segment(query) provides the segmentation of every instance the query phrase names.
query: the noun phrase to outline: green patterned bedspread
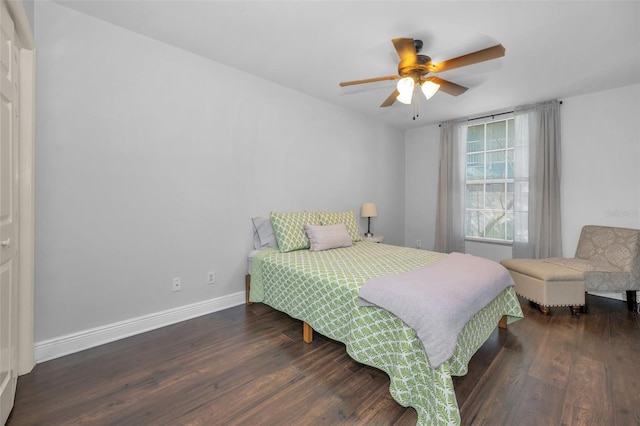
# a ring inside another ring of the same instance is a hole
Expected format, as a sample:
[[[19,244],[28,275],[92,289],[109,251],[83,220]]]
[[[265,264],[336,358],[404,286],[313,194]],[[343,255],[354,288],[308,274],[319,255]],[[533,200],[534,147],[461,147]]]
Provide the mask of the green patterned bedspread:
[[[405,272],[441,259],[445,254],[415,249],[368,242],[358,242],[351,247],[315,252],[304,250],[282,253],[272,249],[260,251],[252,261],[250,301],[263,302],[300,320],[307,322],[315,331],[345,344],[348,354],[357,361],[384,370],[390,376],[390,393],[399,404],[413,407],[418,411],[418,425],[460,424],[460,417],[451,375],[466,375],[469,360],[492,333],[502,315],[508,315],[508,323],[523,317],[518,299],[512,287],[508,288],[478,313],[462,330],[453,357],[436,369],[431,368],[416,333],[402,321],[387,311],[376,307],[357,307],[358,291],[361,285],[372,277]]]

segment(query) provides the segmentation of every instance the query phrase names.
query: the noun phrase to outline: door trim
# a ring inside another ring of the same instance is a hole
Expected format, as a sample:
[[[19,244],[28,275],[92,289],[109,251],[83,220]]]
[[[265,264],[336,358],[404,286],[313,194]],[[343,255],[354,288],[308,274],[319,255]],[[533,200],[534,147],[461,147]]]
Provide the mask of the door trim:
[[[19,267],[18,300],[19,307],[18,328],[18,374],[22,375],[31,371],[35,364],[34,335],[34,259],[35,247],[34,228],[35,206],[34,199],[35,141],[35,45],[32,29],[26,14],[22,0],[2,0],[6,5],[14,21],[16,36],[19,40],[20,48],[20,118],[19,161],[19,212],[20,216],[19,227],[19,253],[20,263]]]

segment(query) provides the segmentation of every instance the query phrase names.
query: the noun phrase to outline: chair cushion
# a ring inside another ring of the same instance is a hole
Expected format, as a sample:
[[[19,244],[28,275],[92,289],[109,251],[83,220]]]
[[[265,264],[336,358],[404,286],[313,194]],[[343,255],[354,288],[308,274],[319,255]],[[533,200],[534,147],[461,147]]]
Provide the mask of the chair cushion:
[[[581,281],[586,277],[583,271],[578,270],[537,259],[505,259],[500,262],[505,268],[546,281]]]
[[[545,262],[565,267],[584,272],[596,271],[603,272],[625,272],[611,264],[601,263],[596,260],[583,259],[577,258],[547,258],[543,260]]]
[[[630,272],[621,270],[612,264],[599,262],[597,258],[593,260],[574,258],[550,258],[544,260],[545,262],[574,269],[580,271],[584,271],[586,291],[604,291],[613,292],[637,289],[640,288],[640,283],[634,283]]]

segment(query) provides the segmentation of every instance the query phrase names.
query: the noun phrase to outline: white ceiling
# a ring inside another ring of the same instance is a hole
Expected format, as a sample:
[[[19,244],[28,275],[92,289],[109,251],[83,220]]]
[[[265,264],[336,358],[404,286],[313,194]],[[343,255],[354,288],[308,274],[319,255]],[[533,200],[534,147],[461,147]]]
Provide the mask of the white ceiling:
[[[276,1],[107,1],[57,1],[68,7],[331,103],[336,104],[406,129],[451,119],[507,109],[513,106],[640,83],[640,1],[536,1],[532,2],[514,1]],[[468,91],[457,98],[441,92],[428,101],[421,99],[419,119],[412,121],[412,107],[397,102],[387,108],[378,107],[396,87],[393,80],[343,88],[337,85],[342,81],[397,74],[398,57],[390,40],[398,36],[424,40],[423,52],[437,62],[501,43],[506,49],[506,57],[442,73],[437,75],[467,87]]]

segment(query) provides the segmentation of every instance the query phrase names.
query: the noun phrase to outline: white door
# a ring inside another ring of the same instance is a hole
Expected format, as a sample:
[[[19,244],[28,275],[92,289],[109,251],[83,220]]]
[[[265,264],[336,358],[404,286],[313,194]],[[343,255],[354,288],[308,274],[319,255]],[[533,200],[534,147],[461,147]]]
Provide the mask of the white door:
[[[0,424],[4,424],[13,406],[17,379],[18,281],[19,260],[18,255],[18,186],[18,148],[19,132],[18,118],[19,106],[18,59],[19,52],[14,42],[14,24],[3,1],[0,17],[0,225]]]

